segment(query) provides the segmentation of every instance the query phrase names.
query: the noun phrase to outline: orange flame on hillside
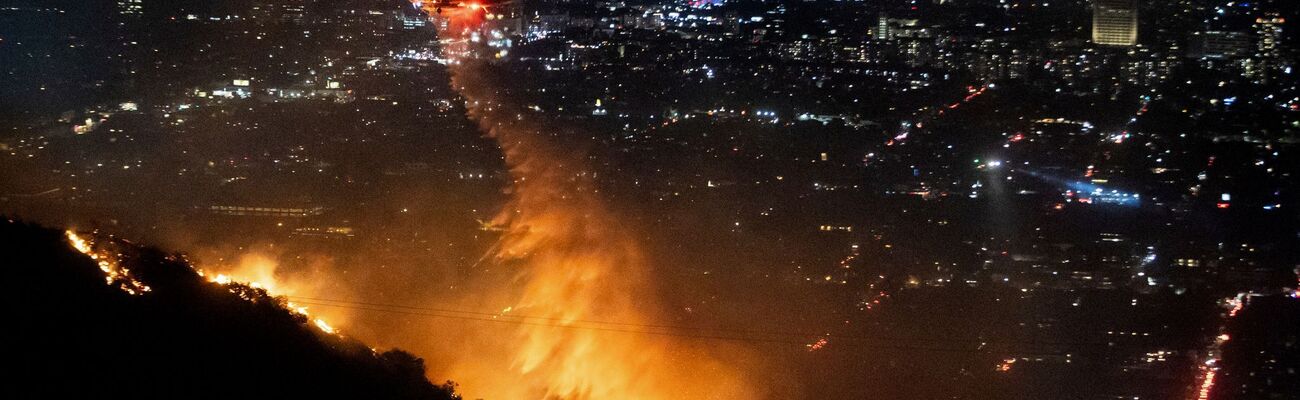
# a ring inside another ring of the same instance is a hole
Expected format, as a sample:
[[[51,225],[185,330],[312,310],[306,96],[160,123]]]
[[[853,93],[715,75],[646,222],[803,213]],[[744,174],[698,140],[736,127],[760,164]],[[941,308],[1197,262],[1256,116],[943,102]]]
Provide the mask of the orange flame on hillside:
[[[255,294],[250,294],[249,290],[260,290],[273,297],[280,297],[286,294],[276,292],[275,261],[260,255],[246,255],[237,270],[251,275],[240,278],[234,278],[225,274],[212,275],[188,262],[186,263],[196,274],[212,283],[226,287],[232,293],[238,295],[245,300],[254,301],[259,297]],[[84,236],[71,229],[65,231],[65,236],[72,248],[94,261],[105,275],[106,284],[115,286],[131,295],[142,295],[152,291],[151,287],[136,279],[128,268],[122,265],[121,255],[111,250],[112,246],[98,246],[93,234]],[[326,334],[339,335],[338,330],[329,324],[322,318],[314,318],[311,323]],[[313,318],[306,308],[287,301],[284,305],[287,311],[309,318]]]

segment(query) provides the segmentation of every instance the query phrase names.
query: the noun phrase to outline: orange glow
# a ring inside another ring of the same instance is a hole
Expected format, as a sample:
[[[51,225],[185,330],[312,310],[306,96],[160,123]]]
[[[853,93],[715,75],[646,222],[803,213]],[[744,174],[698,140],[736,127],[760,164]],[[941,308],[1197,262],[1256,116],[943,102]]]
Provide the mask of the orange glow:
[[[1210,393],[1213,387],[1216,375],[1216,371],[1212,370],[1208,370],[1205,374],[1198,392],[1197,400],[1208,400],[1210,396]]]
[[[133,295],[137,295],[152,291],[150,287],[135,279],[127,268],[120,265],[118,255],[109,250],[96,249],[96,245],[92,240],[84,238],[72,230],[66,230],[65,235],[74,249],[96,262],[99,268],[105,275],[106,284],[117,287],[127,293]]]
[[[608,209],[583,166],[584,156],[552,143],[541,126],[520,117],[513,106],[497,96],[496,82],[480,71],[482,59],[474,56],[477,44],[463,39],[473,31],[442,31],[446,54],[451,55],[452,87],[464,97],[471,118],[501,146],[513,178],[512,198],[491,223],[506,230],[488,257],[491,262],[518,270],[514,285],[475,295],[496,301],[513,312],[543,318],[554,324],[519,324],[502,330],[501,326],[483,327],[491,334],[468,338],[467,352],[445,370],[430,373],[459,381],[467,398],[516,399],[741,399],[758,397],[738,372],[733,353],[725,344],[705,343],[677,337],[584,328],[583,320],[617,321],[628,324],[666,324],[662,305],[658,304],[648,264],[637,240],[616,214]]]
[[[999,372],[1009,372],[1017,360],[1014,358],[1007,358],[1000,364],[998,366],[996,370]]]
[[[71,230],[66,230],[65,236],[74,249],[95,261],[99,267],[105,274],[106,283],[115,286],[131,295],[140,295],[153,291],[150,287],[132,277],[130,270],[120,264],[120,254],[101,247],[113,247],[111,242],[106,246],[102,245],[98,246],[92,238],[88,239]],[[276,293],[271,290],[276,287],[274,277],[274,263],[265,259],[259,259],[256,265],[243,264],[240,268],[247,271],[255,271],[251,276],[262,276],[266,281],[249,280],[239,281],[225,274],[217,274],[209,277],[203,269],[193,268],[200,277],[206,278],[209,282],[228,287],[231,293],[239,295],[246,300],[253,301],[256,297],[246,296],[248,288],[265,290],[270,296],[282,296],[284,293]],[[324,319],[317,318],[312,321],[316,327],[326,334],[338,335],[338,330],[327,324]],[[309,316],[305,308],[288,302],[285,307],[291,312],[304,316]]]
[[[323,319],[318,318],[313,320],[314,325],[318,327],[321,331],[330,334],[335,334],[338,332],[334,328],[327,324]]]
[[[489,6],[477,1],[471,2],[452,2],[448,0],[435,0],[429,1],[411,0],[412,4],[418,7],[430,16],[436,18],[445,18],[451,27],[457,31],[474,27],[483,21]]]
[[[195,267],[196,271],[210,282],[225,286],[230,286],[232,292],[239,293],[238,285],[263,290],[270,296],[281,297],[339,295],[335,289],[325,286],[325,282],[336,281],[337,277],[328,276],[319,270],[307,271],[300,275],[285,274],[282,270],[276,254],[260,251],[250,251],[237,258],[231,263],[202,264],[202,268]],[[316,328],[327,334],[338,334],[339,330],[335,324],[347,321],[349,316],[342,309],[334,308],[323,309],[324,313],[308,312],[307,307],[287,301],[285,307],[292,312],[308,318]]]

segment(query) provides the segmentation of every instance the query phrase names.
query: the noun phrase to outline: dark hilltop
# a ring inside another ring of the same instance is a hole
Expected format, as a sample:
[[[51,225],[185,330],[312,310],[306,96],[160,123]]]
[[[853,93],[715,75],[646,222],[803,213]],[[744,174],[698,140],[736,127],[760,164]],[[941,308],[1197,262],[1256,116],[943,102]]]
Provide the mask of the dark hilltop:
[[[303,316],[286,309],[283,301],[253,287],[210,283],[187,264],[185,258],[120,240],[108,240],[133,279],[149,287],[148,292],[133,295],[115,285],[106,285],[105,274],[92,259],[74,249],[64,232],[6,219],[0,222],[0,249],[6,256],[1,264],[7,284],[2,293],[8,329],[4,360],[9,366],[0,398],[273,398],[457,399],[451,382],[437,386],[426,379],[423,360],[401,350],[374,350],[353,339],[321,332]]]

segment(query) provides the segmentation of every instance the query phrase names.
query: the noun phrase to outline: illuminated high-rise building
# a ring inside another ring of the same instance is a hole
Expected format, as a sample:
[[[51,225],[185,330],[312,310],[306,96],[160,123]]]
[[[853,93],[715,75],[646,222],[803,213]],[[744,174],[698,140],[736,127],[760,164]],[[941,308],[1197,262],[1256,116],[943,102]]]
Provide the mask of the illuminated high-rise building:
[[[1256,39],[1256,47],[1253,56],[1248,60],[1245,74],[1250,77],[1268,81],[1274,70],[1280,68],[1282,63],[1282,50],[1283,26],[1285,19],[1274,13],[1257,18],[1253,26]]]
[[[259,0],[252,3],[251,15],[262,22],[290,22],[301,23],[305,15],[308,1],[304,0]]]
[[[1272,14],[1267,16],[1256,19],[1254,26],[1255,32],[1257,36],[1257,42],[1256,57],[1263,59],[1276,59],[1281,58],[1281,45],[1283,26],[1286,20],[1276,14]]]
[[[1232,59],[1247,56],[1250,50],[1251,40],[1249,35],[1243,32],[1225,31],[1207,31],[1195,33],[1190,42],[1194,56],[1209,59]]]
[[[1098,45],[1127,47],[1136,45],[1138,36],[1138,5],[1136,0],[1093,0],[1092,42]]]
[[[130,16],[138,16],[143,13],[143,7],[142,0],[116,0],[116,9],[119,14]]]
[[[877,25],[874,31],[874,38],[878,40],[887,40],[891,39],[891,34],[890,29],[889,18],[887,14],[881,13],[879,16]]]

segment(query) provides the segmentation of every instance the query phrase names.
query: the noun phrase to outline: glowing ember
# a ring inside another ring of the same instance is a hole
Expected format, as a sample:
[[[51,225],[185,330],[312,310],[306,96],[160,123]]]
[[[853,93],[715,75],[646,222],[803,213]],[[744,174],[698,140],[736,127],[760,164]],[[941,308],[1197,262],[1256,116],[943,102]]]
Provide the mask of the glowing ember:
[[[292,302],[287,302],[286,307],[292,312],[296,313],[296,314],[305,316],[308,315],[306,307],[298,305]]]
[[[815,342],[805,346],[808,347],[808,351],[811,352],[823,349],[828,344],[828,340],[825,338],[820,338]]]
[[[127,293],[133,295],[143,294],[153,289],[131,276],[129,269],[121,266],[116,254],[100,251],[96,251],[94,243],[83,238],[72,230],[67,230],[65,234],[73,248],[96,262],[100,270],[105,273],[106,284],[117,287]]]
[[[1000,363],[996,369],[999,372],[1006,372],[1010,371],[1012,367],[1017,361],[1015,358],[1006,358],[1001,364]]]
[[[328,325],[324,320],[318,318],[313,320],[314,325],[318,327],[322,331],[329,334],[335,334],[338,332],[334,328]]]

